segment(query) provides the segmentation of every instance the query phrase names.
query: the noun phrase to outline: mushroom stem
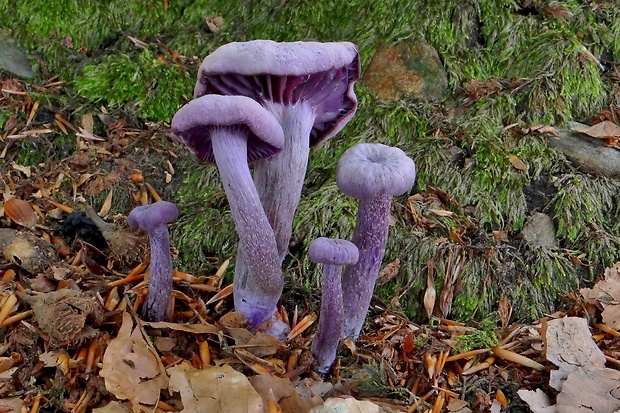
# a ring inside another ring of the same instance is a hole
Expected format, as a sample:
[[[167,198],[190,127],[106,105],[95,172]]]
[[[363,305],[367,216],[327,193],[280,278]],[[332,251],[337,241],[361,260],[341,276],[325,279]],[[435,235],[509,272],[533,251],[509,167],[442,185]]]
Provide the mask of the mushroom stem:
[[[292,232],[292,224],[295,212],[299,203],[308,163],[309,151],[309,140],[316,116],[310,103],[300,102],[294,105],[285,105],[267,102],[265,106],[277,119],[283,129],[285,141],[284,149],[274,157],[256,162],[254,170],[254,178],[261,202],[275,236],[281,264],[287,254]]]
[[[217,164],[240,240],[242,265],[237,264],[234,279],[234,295],[235,309],[244,315],[251,325],[256,326],[271,318],[275,312],[279,298],[283,289],[283,278],[278,257],[276,242],[273,233],[263,209],[247,163],[247,138],[243,130],[222,127],[214,130],[212,136],[213,153]]]
[[[151,261],[150,262],[150,276],[147,297],[142,309],[142,315],[145,320],[161,321],[171,316],[169,303],[172,292],[173,283],[172,276],[172,261],[170,251],[169,231],[165,224],[148,231],[150,246]]]
[[[384,194],[371,199],[359,201],[356,223],[352,241],[359,249],[359,259],[357,264],[346,267],[342,277],[342,286],[344,293],[344,315],[345,319],[342,333],[342,337],[351,337],[356,340],[362,328],[372,297],[376,280],[379,272],[386,247],[389,223],[389,212],[391,204],[391,196]]]
[[[342,328],[344,322],[343,303],[343,296],[341,280],[341,266],[332,264],[324,264],[322,287],[321,308],[317,331],[311,345],[311,352],[316,357],[318,365],[317,369],[321,373],[327,373],[335,360]]]

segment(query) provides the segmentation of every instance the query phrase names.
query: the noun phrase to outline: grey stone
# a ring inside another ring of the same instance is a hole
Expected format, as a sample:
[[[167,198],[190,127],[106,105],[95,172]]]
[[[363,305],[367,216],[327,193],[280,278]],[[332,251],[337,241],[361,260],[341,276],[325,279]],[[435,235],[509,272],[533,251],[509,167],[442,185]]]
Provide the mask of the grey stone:
[[[0,30],[0,68],[12,73],[20,77],[33,78],[34,74],[28,61],[26,53],[18,46],[4,33]]]
[[[555,227],[551,217],[543,213],[535,212],[529,218],[521,232],[521,236],[523,240],[533,247],[552,247],[550,248],[558,247],[558,241],[555,235]]]
[[[440,100],[445,96],[448,86],[447,76],[436,50],[422,39],[414,41],[404,41],[389,47],[380,47],[376,52],[362,79],[362,83],[368,86],[377,98],[387,101],[394,101],[406,95],[412,95],[425,100]]]
[[[552,135],[547,135],[548,145],[561,152],[576,166],[581,170],[585,172],[606,176],[612,178],[620,178],[620,150],[613,147],[604,146],[602,139],[594,138],[573,130],[564,128],[557,128],[560,137]],[[586,128],[589,126],[574,122],[569,122],[570,127],[580,126]]]

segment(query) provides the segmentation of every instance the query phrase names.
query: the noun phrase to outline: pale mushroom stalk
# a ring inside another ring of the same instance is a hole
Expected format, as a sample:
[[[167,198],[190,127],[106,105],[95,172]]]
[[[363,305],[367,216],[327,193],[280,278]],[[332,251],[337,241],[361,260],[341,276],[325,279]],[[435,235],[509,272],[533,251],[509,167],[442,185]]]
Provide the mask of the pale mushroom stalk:
[[[276,117],[283,129],[285,141],[285,149],[273,158],[257,161],[254,168],[254,179],[260,199],[275,236],[281,263],[288,252],[289,244],[292,232],[292,222],[300,199],[310,152],[309,138],[316,118],[311,106],[306,103],[301,102],[291,106],[276,104],[265,104],[266,108]]]
[[[249,272],[239,271],[242,267],[237,267],[235,271],[234,283],[235,305],[236,310],[244,314],[251,325],[258,325],[270,318],[274,313],[283,288],[283,277],[279,264],[276,245],[272,230],[261,205],[247,162],[247,139],[243,133],[226,127],[214,129],[211,135],[213,152],[230,206],[231,212],[239,234],[241,248],[244,252],[244,260]]]
[[[168,229],[165,224],[148,232],[149,236],[150,248],[151,253],[149,286],[147,296],[142,309],[143,316],[146,320],[153,321],[162,321],[170,315],[169,304],[172,293],[173,284],[172,273],[173,275],[172,258],[170,252],[170,238]],[[166,276],[159,276],[161,274]]]
[[[387,242],[389,223],[389,212],[391,204],[391,199],[388,195],[369,200],[360,200],[352,242],[359,248],[359,259],[357,264],[346,267],[343,276],[343,281],[347,289],[347,298],[343,305],[345,317],[343,328],[343,337],[352,337],[357,338],[366,318],[366,311],[360,311],[360,308],[368,309],[373,295],[375,279],[369,279],[368,274],[379,274]]]
[[[341,272],[342,266],[355,264],[359,258],[358,248],[352,243],[345,240],[321,237],[314,240],[309,249],[308,254],[312,262],[323,264],[321,308],[317,331],[312,341],[311,351],[317,361],[317,372],[324,374],[328,372],[336,359],[338,346],[344,321],[343,302],[343,295],[341,279]]]

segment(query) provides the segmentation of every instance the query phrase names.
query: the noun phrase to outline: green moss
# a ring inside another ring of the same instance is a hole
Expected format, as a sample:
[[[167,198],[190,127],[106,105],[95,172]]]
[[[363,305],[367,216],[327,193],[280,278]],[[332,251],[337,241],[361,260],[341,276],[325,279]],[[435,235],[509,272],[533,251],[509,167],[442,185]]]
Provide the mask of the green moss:
[[[488,348],[499,345],[499,340],[496,334],[497,328],[497,324],[491,320],[485,319],[480,324],[479,328],[465,335],[461,335],[453,337],[460,343],[456,350],[457,353],[467,352],[475,349]]]
[[[75,79],[75,83],[78,93],[96,103],[102,102],[107,104],[113,109],[121,108],[132,111],[145,119],[158,121],[170,119],[179,108],[184,100],[187,100],[194,82],[187,73],[174,65],[168,64],[154,58],[149,50],[144,50],[136,56],[122,54],[108,56],[96,65],[89,65],[85,67],[82,74]]]

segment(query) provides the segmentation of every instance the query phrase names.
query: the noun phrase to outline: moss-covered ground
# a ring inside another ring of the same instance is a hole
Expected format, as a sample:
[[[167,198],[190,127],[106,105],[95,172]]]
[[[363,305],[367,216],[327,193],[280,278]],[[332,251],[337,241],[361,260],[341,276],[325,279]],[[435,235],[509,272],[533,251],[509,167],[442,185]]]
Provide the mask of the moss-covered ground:
[[[190,98],[199,60],[223,43],[263,38],[281,41],[307,40],[356,42],[365,69],[378,46],[421,37],[437,49],[448,75],[450,93],[444,102],[426,102],[406,97],[392,103],[378,102],[364,86],[358,86],[359,110],[347,127],[337,136],[312,152],[304,194],[294,226],[294,238],[287,269],[290,281],[312,289],[318,285],[319,272],[304,256],[309,244],[317,236],[351,237],[356,208],[355,202],[338,191],[333,179],[336,162],[344,150],[358,142],[379,142],[402,147],[416,162],[420,171],[414,192],[429,195],[429,187],[439,188],[453,198],[447,203],[432,197],[394,200],[394,217],[385,262],[401,259],[398,277],[378,289],[387,302],[393,297],[409,316],[420,316],[421,298],[426,285],[427,262],[433,258],[438,295],[445,277],[455,271],[454,262],[459,262],[452,316],[462,319],[487,317],[495,312],[501,295],[514,306],[513,316],[525,320],[553,310],[566,295],[620,258],[620,181],[580,173],[564,157],[547,146],[543,136],[516,134],[522,127],[539,123],[560,125],[568,120],[587,121],[599,111],[617,104],[620,91],[615,62],[620,62],[620,10],[613,1],[446,0],[334,1],[171,0],[167,1],[20,0],[0,3],[0,25],[35,57],[40,74],[58,74],[67,84],[64,102],[78,112],[87,107],[106,107],[108,111],[128,113],[143,121],[167,122],[184,101]],[[180,165],[185,180],[172,200],[178,203],[183,215],[172,231],[179,254],[178,264],[190,271],[210,271],[215,257],[220,259],[234,255],[236,234],[214,166],[199,167],[186,155]],[[556,225],[560,248],[529,248],[516,237],[534,208],[550,215]],[[460,105],[469,82],[494,80],[500,86],[492,93],[479,95],[461,116],[448,116],[451,109]],[[532,190],[543,186],[549,200],[540,203],[531,197]],[[25,140],[23,163],[40,161]],[[215,33],[209,29],[206,19],[221,17],[225,23]],[[528,166],[526,171],[515,169],[508,160],[514,154]],[[463,159],[455,163],[447,154],[458,147]],[[435,216],[432,209],[451,209],[452,216]],[[588,52],[602,60],[607,72],[588,56]],[[509,242],[499,241],[496,235],[504,231]],[[146,43],[138,46],[129,35]],[[0,111],[0,123],[9,117]]]

